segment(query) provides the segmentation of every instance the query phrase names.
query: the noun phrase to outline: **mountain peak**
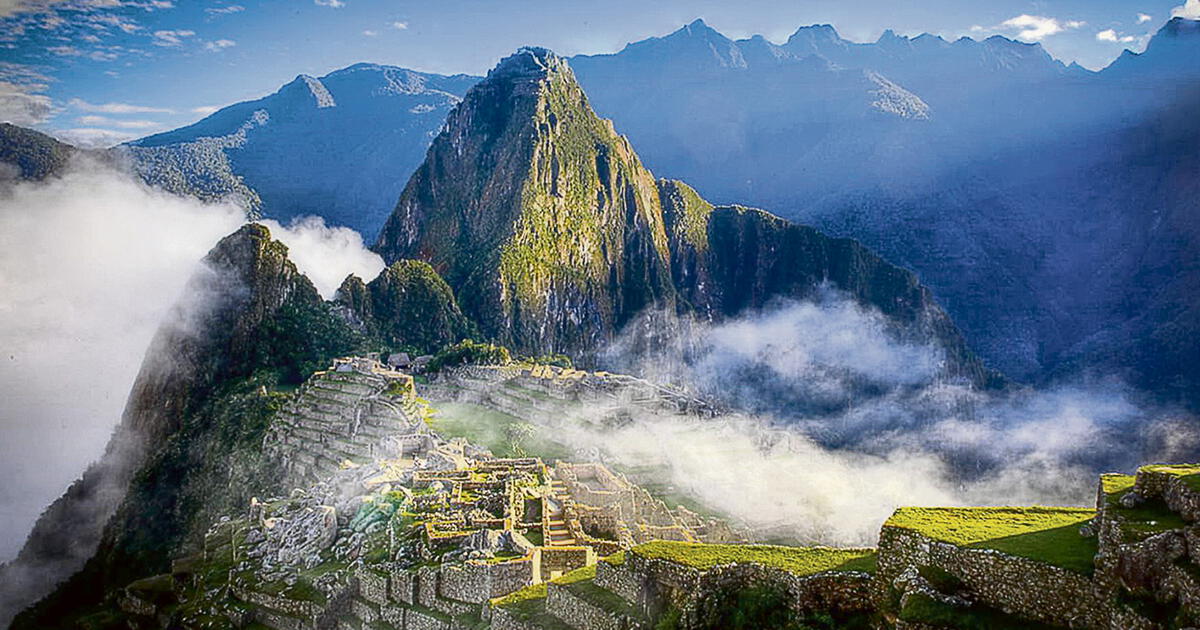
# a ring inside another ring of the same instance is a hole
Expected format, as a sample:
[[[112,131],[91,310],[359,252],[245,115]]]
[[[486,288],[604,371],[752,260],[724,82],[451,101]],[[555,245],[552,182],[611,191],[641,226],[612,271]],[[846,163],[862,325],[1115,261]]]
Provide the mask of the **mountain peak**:
[[[554,72],[569,71],[568,63],[549,49],[538,47],[522,47],[513,54],[502,59],[488,74],[488,79],[509,78],[540,78],[548,76]]]

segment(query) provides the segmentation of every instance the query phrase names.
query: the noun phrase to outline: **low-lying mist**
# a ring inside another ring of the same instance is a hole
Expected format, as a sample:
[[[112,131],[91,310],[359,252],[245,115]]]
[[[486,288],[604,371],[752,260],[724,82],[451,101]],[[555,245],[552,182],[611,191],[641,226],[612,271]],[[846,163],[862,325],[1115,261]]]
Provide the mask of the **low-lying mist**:
[[[64,176],[41,183],[18,183],[0,188],[0,345],[5,349],[0,361],[0,507],[0,562],[15,556],[37,516],[101,453],[120,417],[129,391],[156,329],[171,311],[206,252],[245,221],[243,210],[232,204],[209,204],[153,190],[112,167],[80,160]],[[378,257],[364,248],[359,234],[344,228],[329,228],[319,219],[304,219],[286,227],[266,221],[273,235],[288,245],[292,259],[327,298],[349,272],[371,279],[383,265]]]
[[[781,302],[761,312],[716,325],[685,320],[664,328],[679,332],[658,342],[653,353],[631,351],[646,345],[629,339],[618,340],[604,356],[612,367],[692,389],[745,412],[712,419],[628,412],[629,421],[568,423],[558,439],[624,467],[657,468],[676,489],[752,527],[761,536],[834,544],[873,544],[881,522],[901,505],[1093,505],[1097,472],[1130,469],[1144,462],[1196,458],[1200,439],[1191,420],[1134,404],[1131,393],[1116,382],[1073,383],[1042,390],[1016,386],[1000,392],[981,392],[941,376],[941,354],[936,348],[899,341],[881,316],[830,290],[813,302]]]

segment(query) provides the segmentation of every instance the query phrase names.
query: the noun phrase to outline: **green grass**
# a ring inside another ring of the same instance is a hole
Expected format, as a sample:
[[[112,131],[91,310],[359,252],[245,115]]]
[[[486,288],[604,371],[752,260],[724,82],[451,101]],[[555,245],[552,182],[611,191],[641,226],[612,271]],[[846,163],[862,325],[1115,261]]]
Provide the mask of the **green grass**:
[[[637,618],[643,616],[631,604],[615,593],[597,585],[590,580],[576,582],[567,586],[571,593],[579,598],[615,615]]]
[[[1180,478],[1188,488],[1196,492],[1200,492],[1200,464],[1186,464],[1164,465],[1150,465],[1139,468],[1140,471],[1171,475]]]
[[[967,548],[991,549],[1012,555],[1026,558],[1087,575],[1093,573],[1097,544],[1095,537],[1082,537],[1077,530],[1096,515],[1092,509],[1033,507],[946,508],[900,508],[883,526],[911,530],[934,539]]]
[[[1055,630],[1056,627],[1015,617],[991,608],[977,604],[966,607],[955,607],[924,595],[915,593],[908,596],[898,618],[905,621],[928,624],[941,628],[951,628],[961,630]]]
[[[630,553],[646,558],[663,559],[701,570],[706,570],[720,565],[734,563],[755,563],[784,570],[802,576],[829,571],[857,571],[870,572],[874,570],[876,552],[872,549],[840,549],[821,547],[789,547],[770,545],[711,544],[667,541],[655,541],[634,547]]]
[[[490,449],[495,456],[502,458],[528,456],[539,457],[544,460],[569,459],[572,452],[570,448],[547,437],[548,429],[535,425],[531,436],[523,440],[520,446],[523,452],[519,453],[512,448],[506,428],[512,425],[528,424],[518,418],[483,406],[467,403],[439,403],[428,422],[432,430],[447,438],[462,437],[473,443]]]
[[[604,562],[613,566],[621,566],[625,564],[626,558],[626,551],[619,551],[619,552],[612,554],[601,559],[600,561]]]
[[[1120,505],[1120,499],[1134,489],[1135,477],[1131,475],[1107,474],[1101,476],[1101,486],[1105,496],[1105,512],[1120,518],[1122,523],[1121,528],[1124,542],[1137,542],[1151,536],[1162,532],[1185,527],[1186,523],[1180,515],[1170,510],[1161,499],[1148,500],[1131,509]],[[1149,466],[1142,469],[1175,468],[1182,467]]]

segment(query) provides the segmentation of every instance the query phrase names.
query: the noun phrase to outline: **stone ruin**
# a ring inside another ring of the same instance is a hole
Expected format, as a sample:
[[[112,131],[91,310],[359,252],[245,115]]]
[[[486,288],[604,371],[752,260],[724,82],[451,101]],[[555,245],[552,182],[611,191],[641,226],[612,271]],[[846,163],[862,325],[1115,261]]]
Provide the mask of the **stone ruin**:
[[[990,619],[994,626],[1142,630],[1196,627],[1200,609],[1200,467],[1148,466],[1131,475],[1102,476],[1095,511],[1070,508],[1002,508],[1072,519],[1067,546],[1080,550],[1070,566],[1007,542],[1045,534],[1039,527],[968,545],[936,529],[912,526],[903,508],[883,526],[873,561],[804,572],[751,560],[699,566],[687,561],[687,553],[712,547],[745,548],[727,523],[668,506],[622,475],[599,463],[544,462],[537,458],[500,458],[461,439],[444,439],[424,422],[428,412],[409,378],[370,359],[352,357],[311,378],[276,417],[263,446],[295,489],[286,496],[252,501],[244,515],[223,520],[208,532],[202,552],[176,561],[171,574],[138,580],[123,590],[118,602],[135,627],[162,627],[167,620],[182,627],[243,628],[252,624],[285,630],[325,628],[627,630],[646,627],[674,610],[682,629],[702,618],[716,593],[753,585],[777,587],[797,615],[813,612],[858,616],[880,630],[926,630],[955,627],[948,619]],[[552,417],[565,401],[614,401],[614,409],[635,400],[646,409],[675,409],[692,403],[660,393],[630,398],[610,375],[538,367],[465,369],[430,386],[434,394],[487,398],[488,405]],[[946,520],[984,518],[999,508],[943,508]],[[683,545],[683,559],[661,558],[645,551],[663,545]],[[823,554],[821,549],[779,548],[782,555]],[[508,596],[542,588],[527,600],[510,605]]]

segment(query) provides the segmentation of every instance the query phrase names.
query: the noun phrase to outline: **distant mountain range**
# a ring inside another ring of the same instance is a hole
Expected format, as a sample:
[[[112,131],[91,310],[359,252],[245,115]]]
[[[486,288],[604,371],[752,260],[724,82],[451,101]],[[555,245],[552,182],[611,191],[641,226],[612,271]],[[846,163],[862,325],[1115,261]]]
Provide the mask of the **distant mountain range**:
[[[387,218],[407,179],[420,162],[449,111],[478,78],[464,75],[442,76],[364,62],[320,77],[301,75],[271,95],[258,100],[231,105],[190,126],[145,138],[125,145],[137,170],[149,182],[172,191],[210,198],[233,196],[250,210],[285,222],[296,216],[319,215],[332,224],[349,226],[371,237]]]

